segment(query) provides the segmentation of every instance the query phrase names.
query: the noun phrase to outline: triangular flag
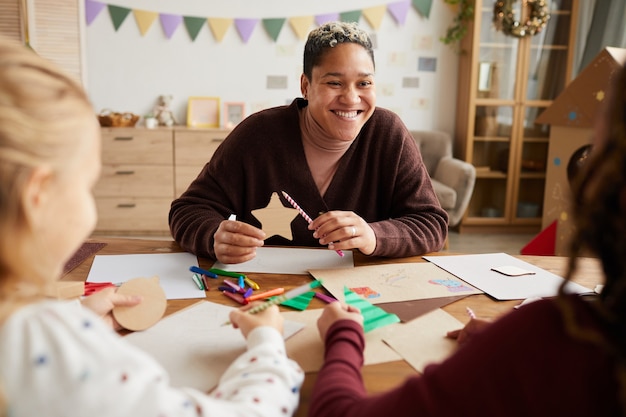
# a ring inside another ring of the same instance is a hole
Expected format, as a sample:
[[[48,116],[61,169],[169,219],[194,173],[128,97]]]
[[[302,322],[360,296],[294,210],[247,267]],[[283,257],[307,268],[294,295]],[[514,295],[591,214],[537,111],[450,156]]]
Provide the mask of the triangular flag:
[[[339,19],[339,13],[331,13],[329,14],[316,15],[315,18],[315,23],[319,26],[332,21],[338,21]]]
[[[134,9],[133,13],[135,20],[139,28],[141,35],[144,36],[150,28],[158,16],[158,13],[149,11],[140,10]]]
[[[408,11],[410,7],[410,0],[404,0],[388,4],[387,7],[390,13],[396,22],[401,25],[404,25]]]
[[[85,0],[85,14],[87,26],[89,26],[95,19],[104,8],[106,5],[100,2],[89,0]]]
[[[255,27],[259,20],[254,18],[235,18],[234,21],[238,32],[244,43],[247,43],[250,38],[253,31]]]
[[[132,9],[111,5],[107,5],[108,10],[114,26],[115,31],[117,31],[124,21]]]
[[[423,16],[427,18],[429,18],[430,13],[432,4],[432,0],[412,0],[412,3],[415,9]]]
[[[306,39],[308,35],[310,27],[314,24],[314,16],[300,16],[298,17],[293,17],[289,18],[289,22],[292,29],[298,38],[302,40]]]
[[[555,220],[537,235],[527,244],[520,250],[520,254],[525,255],[554,256],[556,251],[557,229],[557,220]]]
[[[184,23],[188,33],[192,40],[195,41],[200,31],[206,22],[206,18],[198,17],[184,16]]]
[[[383,327],[387,325],[400,322],[398,315],[388,313],[382,309],[372,304],[346,287],[344,285],[344,290],[345,302],[348,304],[358,308],[363,316],[364,322],[363,324],[365,333],[380,327]]]
[[[284,18],[270,18],[261,20],[266,31],[272,40],[276,41],[281,31],[283,26],[286,19]]]
[[[364,9],[363,10],[363,15],[369,24],[373,29],[378,30],[382,23],[386,9],[386,5],[379,5],[381,6],[376,6]]]
[[[176,30],[183,20],[182,16],[180,15],[161,13],[160,18],[161,25],[167,38],[170,39]]]
[[[352,11],[349,11],[340,13],[340,20],[343,22],[353,22],[358,23],[360,19],[361,15],[361,10],[356,10]]]
[[[233,20],[229,18],[208,18],[208,23],[213,35],[218,42],[222,41],[225,35]]]

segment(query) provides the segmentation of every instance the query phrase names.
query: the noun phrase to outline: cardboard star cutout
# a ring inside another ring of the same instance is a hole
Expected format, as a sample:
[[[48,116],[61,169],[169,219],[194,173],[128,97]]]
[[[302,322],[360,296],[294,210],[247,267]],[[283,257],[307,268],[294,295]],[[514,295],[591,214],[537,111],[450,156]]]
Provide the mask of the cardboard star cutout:
[[[273,192],[270,201],[266,207],[262,209],[252,210],[251,212],[260,222],[263,230],[269,238],[270,237],[276,235],[282,236],[289,240],[293,240],[291,228],[291,223],[299,214],[297,210],[292,208],[284,207],[277,193]]]

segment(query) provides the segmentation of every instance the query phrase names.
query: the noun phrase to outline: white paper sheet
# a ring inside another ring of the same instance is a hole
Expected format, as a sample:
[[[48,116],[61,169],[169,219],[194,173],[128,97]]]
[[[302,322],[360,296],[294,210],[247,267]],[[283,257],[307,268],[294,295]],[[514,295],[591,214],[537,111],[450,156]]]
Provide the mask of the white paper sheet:
[[[350,251],[344,251],[344,257],[339,256],[335,251],[327,249],[303,248],[262,247],[257,249],[257,256],[253,259],[244,263],[234,264],[224,264],[220,262],[216,262],[212,267],[228,271],[247,272],[308,275],[308,269],[349,268],[354,268],[353,253]]]
[[[239,329],[221,325],[228,320],[228,316],[233,307],[223,305],[207,301],[199,301],[191,306],[167,317],[145,331],[132,333],[124,337],[127,341],[150,354],[162,365],[169,374],[172,386],[195,388],[207,393],[216,386],[221,376],[235,359],[246,350],[245,340]],[[284,325],[284,336],[286,339],[303,328],[302,324],[285,320]]]
[[[489,254],[460,255],[448,256],[425,256],[424,258],[486,293],[499,300],[511,300],[538,297],[551,297],[557,295],[559,287],[563,283],[563,278],[536,266],[504,253],[493,253]],[[534,272],[533,275],[510,276],[491,270],[495,267],[512,266]],[[570,293],[590,293],[591,290],[571,281],[566,288]]]
[[[86,281],[91,282],[109,282],[118,283],[125,282],[131,279],[141,277],[149,278],[155,276],[159,276],[159,282],[166,295],[167,299],[182,299],[205,298],[205,292],[199,289],[191,278],[192,274],[189,270],[190,265],[198,266],[197,256],[184,252],[180,253],[147,254],[105,255],[96,255]]]

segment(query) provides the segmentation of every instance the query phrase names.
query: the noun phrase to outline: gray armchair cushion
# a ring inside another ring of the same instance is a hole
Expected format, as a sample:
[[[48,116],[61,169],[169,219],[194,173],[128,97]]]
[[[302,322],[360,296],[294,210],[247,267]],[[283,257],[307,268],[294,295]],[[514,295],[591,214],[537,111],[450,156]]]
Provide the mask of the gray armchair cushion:
[[[456,205],[457,195],[456,191],[452,188],[436,180],[431,178],[434,190],[442,207],[447,211],[454,209]]]
[[[474,187],[476,175],[475,167],[469,163],[453,157],[451,136],[445,132],[437,131],[411,131],[413,136],[420,149],[424,163],[431,178],[433,186],[442,207],[449,213],[449,226],[454,227],[460,223],[469,204]]]

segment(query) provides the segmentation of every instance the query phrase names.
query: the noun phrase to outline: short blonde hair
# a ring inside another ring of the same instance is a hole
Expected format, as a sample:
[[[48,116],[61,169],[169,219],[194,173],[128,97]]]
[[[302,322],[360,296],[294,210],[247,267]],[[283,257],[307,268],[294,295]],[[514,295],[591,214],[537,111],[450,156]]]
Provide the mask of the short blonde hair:
[[[82,87],[54,65],[24,46],[0,38],[0,286],[6,285],[6,276],[17,274],[11,267],[17,257],[24,254],[17,253],[15,242],[25,223],[24,208],[21,203],[25,185],[35,168],[47,165],[54,173],[62,172],[72,152],[80,143],[80,131],[77,127],[86,114],[86,109],[96,116]]]
[[[311,81],[313,67],[319,65],[322,58],[329,48],[333,48],[342,43],[352,43],[360,45],[367,51],[372,60],[372,64],[375,65],[373,49],[372,43],[369,35],[354,22],[330,22],[322,25],[310,32],[304,48],[303,61],[303,71],[307,78]]]

